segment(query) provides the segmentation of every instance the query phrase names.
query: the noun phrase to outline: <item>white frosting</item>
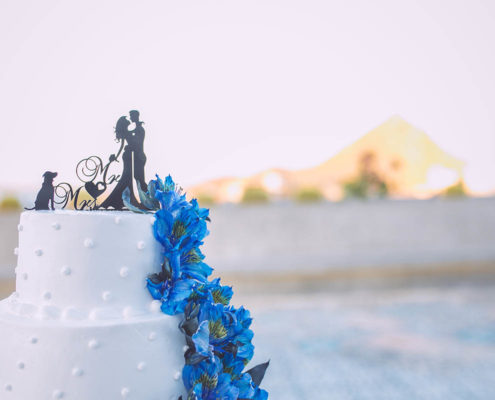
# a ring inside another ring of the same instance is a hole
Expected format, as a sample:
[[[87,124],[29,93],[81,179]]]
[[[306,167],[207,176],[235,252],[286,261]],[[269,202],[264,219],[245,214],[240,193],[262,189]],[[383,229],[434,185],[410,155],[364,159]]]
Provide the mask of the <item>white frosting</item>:
[[[153,237],[149,216],[123,212],[30,211],[22,213],[19,228],[19,254],[16,292],[0,304],[0,399],[15,400],[66,399],[80,400],[97,399],[158,399],[177,398],[183,391],[180,374],[184,361],[182,350],[184,339],[178,328],[179,318],[165,315],[159,311],[159,302],[153,301],[145,286],[147,274],[160,271],[160,247]]]
[[[113,309],[116,316],[120,314],[130,305],[137,313],[140,309],[144,314],[148,309],[151,298],[145,287],[147,274],[161,270],[160,245],[154,238],[149,222],[149,215],[142,215],[128,212],[82,211],[29,211],[21,214],[21,224],[24,228],[19,233],[19,252],[17,281],[16,283],[21,302],[37,305],[47,291],[51,296],[48,302],[62,311],[66,308],[76,308],[88,315],[93,308],[107,307]],[[118,212],[119,223],[114,223]]]

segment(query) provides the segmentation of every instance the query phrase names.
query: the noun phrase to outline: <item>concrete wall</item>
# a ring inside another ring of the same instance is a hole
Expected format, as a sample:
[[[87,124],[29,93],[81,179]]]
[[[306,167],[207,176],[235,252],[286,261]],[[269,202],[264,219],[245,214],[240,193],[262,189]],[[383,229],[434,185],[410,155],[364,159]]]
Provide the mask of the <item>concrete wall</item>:
[[[440,199],[422,201],[406,200],[391,200],[353,201],[307,205],[287,204],[277,204],[258,206],[216,206],[211,211],[210,236],[206,238],[204,249],[209,264],[219,271],[322,271],[328,269],[341,269],[383,267],[413,267],[434,263],[445,263],[495,261],[495,198],[446,200]],[[0,214],[0,277],[12,277],[16,260],[13,251],[17,244],[17,233],[18,215]]]
[[[485,199],[438,199],[422,201],[406,200],[388,200],[354,201],[308,205],[287,204],[281,205],[238,207],[216,207],[211,212],[211,235],[206,240],[205,252],[208,264],[222,271],[277,270],[324,270],[330,268],[344,268],[386,266],[421,265],[435,263],[452,263],[470,261],[495,261],[495,198]]]

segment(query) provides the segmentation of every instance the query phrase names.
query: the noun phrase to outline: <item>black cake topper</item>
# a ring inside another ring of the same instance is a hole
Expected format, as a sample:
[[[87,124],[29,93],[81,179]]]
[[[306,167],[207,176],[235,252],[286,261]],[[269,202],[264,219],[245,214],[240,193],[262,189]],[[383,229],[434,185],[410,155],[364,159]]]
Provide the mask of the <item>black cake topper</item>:
[[[58,175],[57,172],[46,171],[43,175],[44,180],[42,186],[37,195],[35,202],[35,206],[32,208],[26,208],[26,210],[49,210],[51,205],[51,209],[54,210],[54,195],[55,189],[53,183],[54,178]]]
[[[143,122],[139,120],[139,111],[133,110],[129,112],[131,122],[124,116],[119,119],[115,128],[116,140],[121,142],[121,149],[126,142],[122,156],[123,164],[123,171],[117,185],[101,205],[102,208],[107,208],[122,209],[124,205],[122,197],[125,189],[129,187],[131,204],[138,205],[136,198],[133,191],[133,177],[142,190],[146,192],[147,188],[144,171],[146,160],[143,148],[145,133],[143,126]],[[135,125],[135,129],[131,130],[127,129],[132,121]]]
[[[134,182],[138,186],[138,190],[147,191],[144,168],[146,163],[146,156],[143,149],[145,134],[143,126],[144,122],[139,120],[139,113],[136,109],[129,112],[130,121],[126,116],[119,117],[115,129],[115,141],[121,145],[116,154],[111,154],[106,163],[98,156],[93,155],[82,160],[76,165],[76,175],[83,184],[78,187],[74,188],[67,182],[60,183],[54,187],[53,180],[57,174],[48,171],[44,174],[45,182],[37,198],[34,209],[49,209],[47,197],[51,200],[52,209],[54,209],[54,203],[63,208],[70,205],[77,210],[86,210],[109,209],[120,210],[124,209],[123,195],[129,193],[129,201],[134,207],[142,208],[134,193]],[[121,174],[110,173],[110,168],[122,160],[122,170]],[[108,188],[116,182],[110,193],[105,197]],[[131,122],[135,125],[134,129],[129,129]],[[38,207],[38,197],[40,206]]]

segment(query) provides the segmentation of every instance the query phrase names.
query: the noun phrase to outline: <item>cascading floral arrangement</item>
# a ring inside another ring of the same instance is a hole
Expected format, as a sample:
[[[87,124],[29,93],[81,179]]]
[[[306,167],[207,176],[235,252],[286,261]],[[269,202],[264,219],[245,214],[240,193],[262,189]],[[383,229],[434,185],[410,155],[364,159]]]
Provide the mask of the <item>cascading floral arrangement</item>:
[[[244,372],[245,368],[253,356],[255,348],[252,344],[253,332],[250,328],[252,320],[249,311],[242,307],[237,308],[229,304],[233,294],[232,288],[220,285],[220,279],[208,280],[213,269],[203,262],[204,256],[200,250],[204,237],[209,234],[206,224],[209,219],[209,209],[200,208],[195,199],[187,201],[186,196],[169,175],[164,181],[157,176],[155,180],[150,181],[147,192],[139,190],[140,201],[145,210],[136,208],[131,204],[129,190],[124,192],[123,199],[127,208],[136,212],[153,212],[155,217],[153,228],[155,238],[163,247],[163,263],[160,273],[150,275],[147,281],[148,290],[154,299],[160,300],[162,312],[169,315],[184,314],[179,328],[185,336],[188,349],[185,353],[185,365],[182,372],[182,377],[187,393],[187,400],[232,400],[243,399],[264,400],[268,398],[268,393],[259,387],[269,363],[260,364]]]

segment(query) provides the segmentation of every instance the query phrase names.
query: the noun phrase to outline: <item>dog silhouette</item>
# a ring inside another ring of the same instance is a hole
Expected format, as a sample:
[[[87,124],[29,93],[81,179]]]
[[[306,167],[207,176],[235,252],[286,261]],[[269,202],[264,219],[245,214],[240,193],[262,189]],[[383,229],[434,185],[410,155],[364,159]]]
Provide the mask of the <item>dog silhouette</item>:
[[[26,208],[26,210],[49,210],[51,204],[51,210],[54,210],[54,189],[53,182],[54,178],[58,175],[57,172],[46,171],[43,175],[44,180],[42,186],[37,195],[35,202],[35,206],[32,208]]]

